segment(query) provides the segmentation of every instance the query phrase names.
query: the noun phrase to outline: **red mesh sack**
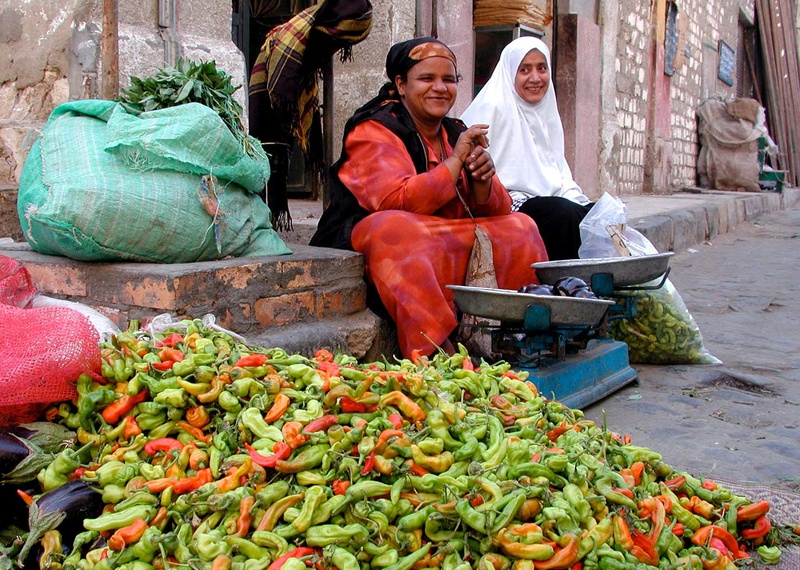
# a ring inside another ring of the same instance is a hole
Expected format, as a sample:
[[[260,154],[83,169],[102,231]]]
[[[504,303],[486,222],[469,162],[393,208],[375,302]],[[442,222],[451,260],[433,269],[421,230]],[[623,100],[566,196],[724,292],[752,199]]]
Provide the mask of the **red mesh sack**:
[[[32,282],[29,272],[15,260],[6,256],[0,256],[0,304],[9,305],[21,308],[25,308],[30,304],[37,292]]]
[[[26,308],[36,294],[27,271],[14,260],[0,256],[0,395],[0,427],[37,420],[49,404],[72,399],[76,394],[74,384],[83,372],[99,376],[100,366],[99,334],[88,318],[80,312],[66,307]]]

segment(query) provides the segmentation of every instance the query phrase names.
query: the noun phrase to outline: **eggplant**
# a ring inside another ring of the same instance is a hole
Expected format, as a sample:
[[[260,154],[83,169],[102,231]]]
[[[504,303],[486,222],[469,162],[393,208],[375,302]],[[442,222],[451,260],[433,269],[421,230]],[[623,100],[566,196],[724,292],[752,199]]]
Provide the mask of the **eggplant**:
[[[16,468],[31,452],[29,447],[18,436],[5,432],[0,432],[0,479],[2,479]]]
[[[56,529],[61,533],[63,544],[71,547],[77,535],[85,530],[83,526],[83,520],[90,518],[96,518],[102,513],[104,506],[101,493],[82,480],[73,480],[36,498],[29,507],[28,516],[29,533],[26,541],[19,556],[19,560],[26,560],[47,531]]]
[[[582,298],[596,298],[589,286],[584,280],[576,277],[566,277],[558,280],[553,286],[553,291],[555,295]]]
[[[77,435],[73,432],[58,424],[47,422],[34,422],[18,425],[0,432],[0,483],[11,484],[23,484],[34,480],[39,471],[53,461],[55,455]]]
[[[539,295],[554,295],[552,286],[545,284],[537,284],[533,283],[531,284],[522,286],[518,290],[518,292],[523,293]]]

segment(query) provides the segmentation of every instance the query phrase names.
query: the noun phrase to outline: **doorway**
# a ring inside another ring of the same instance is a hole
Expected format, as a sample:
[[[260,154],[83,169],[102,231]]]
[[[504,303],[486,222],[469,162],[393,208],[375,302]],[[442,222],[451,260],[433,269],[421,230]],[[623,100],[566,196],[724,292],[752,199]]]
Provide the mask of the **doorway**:
[[[298,13],[314,3],[304,0],[232,0],[232,13],[231,34],[233,42],[243,52],[247,72],[245,84],[249,83],[251,71],[268,32],[277,26],[286,22]],[[288,167],[287,191],[290,198],[317,199],[319,194],[319,186],[315,176],[306,162],[299,144],[295,141]]]

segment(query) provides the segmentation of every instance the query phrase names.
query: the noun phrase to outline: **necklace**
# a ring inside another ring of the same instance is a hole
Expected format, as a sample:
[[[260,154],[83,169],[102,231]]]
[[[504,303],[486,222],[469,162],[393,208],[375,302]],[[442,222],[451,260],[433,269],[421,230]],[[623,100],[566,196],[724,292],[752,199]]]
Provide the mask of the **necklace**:
[[[439,131],[437,139],[439,150],[438,148],[440,162],[444,162],[446,157],[446,153],[444,141],[442,136],[441,131]]]

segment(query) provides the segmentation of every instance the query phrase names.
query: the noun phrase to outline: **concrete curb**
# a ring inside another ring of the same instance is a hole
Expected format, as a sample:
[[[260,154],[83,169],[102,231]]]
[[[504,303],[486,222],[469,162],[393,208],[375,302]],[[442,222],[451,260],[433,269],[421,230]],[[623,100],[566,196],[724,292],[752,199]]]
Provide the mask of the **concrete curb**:
[[[652,196],[622,197],[629,209],[629,225],[643,234],[661,252],[673,251],[680,252],[706,241],[712,240],[718,235],[734,231],[737,225],[754,220],[765,214],[793,207],[800,202],[800,188],[785,188],[782,192],[745,193],[701,190],[691,190],[666,197]]]

